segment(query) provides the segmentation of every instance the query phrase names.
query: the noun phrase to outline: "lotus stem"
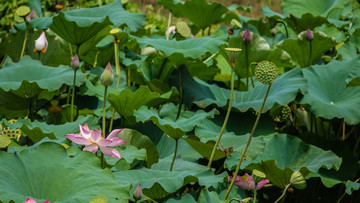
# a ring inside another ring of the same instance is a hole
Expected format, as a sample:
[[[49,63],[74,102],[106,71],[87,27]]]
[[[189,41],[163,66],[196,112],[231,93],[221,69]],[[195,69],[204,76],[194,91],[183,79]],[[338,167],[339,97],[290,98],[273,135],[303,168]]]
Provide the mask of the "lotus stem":
[[[71,122],[75,121],[74,120],[74,105],[75,91],[76,75],[76,70],[74,70],[73,86],[72,91],[71,107]]]
[[[307,66],[311,66],[312,64],[311,60],[312,56],[312,41],[309,41],[309,65]]]
[[[130,87],[131,86],[130,73],[130,67],[128,67],[127,81],[127,85]]]
[[[72,87],[68,86],[68,92],[67,97],[66,104],[69,104],[70,102],[71,88]],[[70,62],[72,60],[73,54],[72,47],[71,43],[67,43],[69,44],[70,58]]]
[[[104,155],[101,151],[100,162],[101,160],[101,168],[104,169]]]
[[[246,74],[246,86],[248,89],[248,85],[249,71],[248,56],[248,45],[249,44],[245,43],[245,58]],[[239,92],[239,89],[238,90]]]
[[[289,183],[285,188],[283,191],[282,195],[273,203],[275,203],[279,202],[286,194],[286,192],[291,185],[291,183]]]
[[[172,14],[170,10],[169,12],[168,21],[167,25],[167,29],[165,30],[168,30],[171,24],[171,22]],[[169,36],[166,36],[166,40],[169,40]]]
[[[115,62],[117,77],[118,77],[117,80],[116,88],[119,88],[120,80],[120,67],[118,55],[118,48],[116,39],[115,38],[114,45]],[[112,112],[112,114],[109,127],[109,132],[111,132],[113,124],[113,122],[115,114],[115,110],[113,107]]]
[[[180,98],[178,110],[176,118],[176,121],[180,116],[182,103],[183,97],[183,66],[180,66],[179,70],[180,72],[179,76],[180,84]]]
[[[178,139],[176,139],[175,142],[175,149],[174,154],[170,168],[170,171],[174,170],[173,169],[173,165],[174,165],[177,154],[178,144]]]
[[[105,130],[106,114],[105,116],[106,110],[106,104],[107,90],[108,86],[105,86],[104,93],[103,109],[102,118],[102,137],[105,138]]]
[[[281,21],[276,21],[279,23],[283,24],[285,29],[286,34],[286,38],[289,38],[288,30],[286,25],[285,22]]]
[[[93,64],[93,68],[96,68],[97,64],[97,62],[98,56],[100,52],[98,51],[95,56],[94,63]]]
[[[25,35],[22,48],[21,55],[20,54],[20,59],[23,57],[24,53],[27,40],[27,36],[28,32],[29,31],[25,30]]]
[[[240,168],[241,164],[243,161],[247,150],[249,146],[259,121],[262,113],[262,111],[266,102],[267,97],[271,87],[271,82],[268,87],[263,101],[257,117],[251,132],[246,145],[242,153],[238,163],[232,180],[225,196],[224,199],[225,200],[227,199],[230,193],[231,189],[234,184],[235,180]]]
[[[213,148],[208,164],[208,167],[211,171],[211,165],[215,155],[217,147],[221,139],[223,133],[226,127],[228,121],[232,106],[232,103],[234,91],[234,77],[235,73],[234,72],[234,68],[232,68],[231,77],[231,89],[229,102],[227,111],[224,122],[223,123],[221,130],[218,136],[218,138]]]

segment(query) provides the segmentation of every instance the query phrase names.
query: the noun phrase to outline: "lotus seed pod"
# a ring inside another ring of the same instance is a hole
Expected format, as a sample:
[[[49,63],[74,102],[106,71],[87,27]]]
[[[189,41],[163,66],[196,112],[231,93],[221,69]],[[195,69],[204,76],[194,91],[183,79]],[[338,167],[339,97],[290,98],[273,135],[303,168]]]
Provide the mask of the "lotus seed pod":
[[[119,28],[115,28],[110,30],[110,34],[115,35],[119,33],[120,31],[120,29]]]
[[[101,76],[100,81],[101,79],[101,84],[106,87],[111,86],[113,84],[114,76],[112,68],[110,63],[109,61]]]
[[[241,23],[237,20],[236,19],[232,19],[231,22],[231,28],[232,30],[241,29],[242,27]]]
[[[254,183],[258,183],[262,180],[266,178],[266,177],[265,173],[262,172],[256,169],[255,168],[252,172],[252,176],[254,181],[256,182]]]
[[[245,44],[247,44],[251,43],[253,37],[252,34],[248,28],[243,32],[242,38]]]
[[[185,38],[190,37],[191,33],[191,31],[188,25],[186,25],[188,24],[182,21],[181,21],[177,23],[176,24],[176,29],[179,34],[183,37]]]
[[[225,48],[225,50],[230,60],[235,60],[239,55],[241,51],[241,49],[239,48]]]
[[[0,149],[2,148],[6,148],[11,142],[9,137],[5,135],[1,134],[0,135]]]
[[[277,66],[273,63],[269,61],[261,61],[263,62],[259,62],[255,68],[255,75],[258,81],[259,81],[264,84],[271,84],[276,78],[278,74],[278,70]]]
[[[282,109],[281,114],[281,118],[282,120],[286,120],[291,114],[291,110],[289,106],[287,105],[285,105]]]
[[[313,33],[308,27],[305,35],[305,39],[309,41],[312,41],[314,37]]]
[[[17,8],[15,12],[15,14],[21,17],[25,16],[29,14],[31,10],[30,9],[28,6],[21,6]]]
[[[16,139],[20,137],[21,135],[21,130],[19,129],[10,129],[10,127],[5,127],[7,128],[3,128],[0,134],[8,136],[10,138],[16,138]],[[11,119],[10,121],[9,119],[9,123],[15,123],[16,121],[15,119]]]
[[[305,179],[301,173],[300,171],[296,171],[291,175],[290,182],[295,188],[300,189],[305,189],[307,185]]]

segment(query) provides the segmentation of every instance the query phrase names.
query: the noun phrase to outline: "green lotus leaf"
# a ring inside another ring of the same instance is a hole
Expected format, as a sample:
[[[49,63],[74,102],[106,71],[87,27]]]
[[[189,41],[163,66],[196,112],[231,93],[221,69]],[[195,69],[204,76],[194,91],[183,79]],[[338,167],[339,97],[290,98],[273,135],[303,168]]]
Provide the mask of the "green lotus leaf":
[[[355,190],[355,191],[360,189],[360,183],[349,181],[347,181],[346,184],[346,190],[345,190],[348,195],[351,195],[354,190]]]
[[[224,173],[216,176],[208,169],[200,171],[199,170],[177,171],[164,171],[142,168],[143,169],[131,170],[125,170],[113,172],[117,181],[123,185],[131,184],[134,187],[141,184],[143,194],[153,199],[161,199],[174,192],[181,188],[183,186],[189,183],[193,184],[197,182],[201,186],[211,187],[223,181],[225,175]]]
[[[336,41],[338,43],[345,41],[347,39],[344,33],[334,26],[325,24],[321,25],[321,26],[314,29],[317,32],[327,33],[325,34],[329,37],[333,37]],[[306,30],[305,28],[304,30]]]
[[[303,70],[305,78],[308,78],[309,88],[308,93],[304,95],[304,97],[300,102],[303,104],[310,104],[310,110],[317,116],[328,119],[339,118],[343,118],[347,124],[354,125],[360,122],[360,87],[354,87],[346,88],[346,80],[351,73],[356,73],[359,75],[360,62],[358,57],[356,57],[351,60],[341,62],[332,60],[332,62],[326,65],[317,65]]]
[[[307,92],[307,83],[300,68],[296,68],[281,75],[274,81],[272,85],[264,107],[264,112],[270,109],[276,104],[284,105],[294,100],[298,93],[299,89],[303,92]],[[216,85],[211,85],[197,79],[186,77],[186,82],[184,82],[184,90],[187,94],[188,99],[190,98],[197,105],[202,108],[204,108],[212,104],[215,104],[220,107],[225,107],[230,96],[230,90],[222,88]],[[268,86],[256,81],[255,88],[250,87],[249,91],[245,92],[241,92],[235,91],[233,101],[232,107],[237,109],[242,112],[246,111],[250,108],[259,111],[261,105]]]
[[[42,65],[40,61],[34,60],[27,56],[25,56],[17,63],[6,63],[0,71],[0,87],[5,91],[10,91],[24,98],[28,98],[36,95],[40,90],[45,89],[49,91],[57,90],[64,84],[68,85],[72,85],[73,81],[73,70],[69,67],[65,66],[53,67]],[[76,79],[76,86],[80,86],[85,80],[85,74],[78,71]],[[24,90],[19,87],[24,86]],[[27,84],[24,83],[25,80]]]
[[[125,148],[122,144],[122,146],[114,147],[113,148],[120,152],[121,158],[120,160],[117,158],[106,156],[104,157],[106,161],[106,163],[115,167],[116,169],[121,170],[127,170],[132,168],[132,165],[136,165],[136,161],[142,161],[146,160],[146,150],[144,149],[139,149],[136,147],[131,145],[127,145]]]
[[[77,122],[68,123],[61,125],[50,125],[46,123],[40,122],[36,120],[32,122],[28,119],[19,119],[14,123],[10,123],[5,120],[1,122],[10,127],[11,129],[15,129],[20,128],[35,144],[41,140],[46,137],[52,139],[56,139],[63,140],[65,139],[64,135],[71,133],[75,133],[79,132],[79,124],[83,125],[87,122],[91,129],[101,129],[97,122],[97,118],[92,116],[83,117],[81,116],[75,121]]]
[[[284,16],[287,16],[291,14],[298,17],[302,16],[303,14],[310,13],[314,15],[315,16],[322,16],[327,17],[333,10],[345,8],[345,6],[351,2],[351,0],[316,0],[318,1],[306,0],[301,1],[293,0],[285,0],[282,4],[282,12]]]
[[[117,197],[122,200],[129,198],[128,192],[130,188],[116,182],[113,175],[109,169],[104,170],[100,168],[100,160],[91,153],[84,151],[78,153],[72,158],[69,157],[64,147],[58,144],[52,143],[44,143],[32,149],[26,149],[19,152],[12,153],[0,152],[0,162],[1,166],[0,173],[0,199],[5,202],[12,200],[16,202],[22,202],[28,198],[33,198],[38,201],[50,200],[50,202],[88,202],[97,195],[105,196],[111,202],[116,202]]]
[[[196,27],[200,29],[204,29],[208,27],[213,24],[224,21],[223,16],[228,10],[228,8],[219,3],[215,2],[208,3],[204,0],[199,0],[185,1],[187,2],[176,0],[160,0],[156,3],[164,5],[164,8],[170,9],[174,16],[179,17],[184,17],[189,19]]]
[[[296,137],[283,134],[273,134],[266,136],[261,136],[265,145],[264,149],[261,153],[257,153],[256,159],[248,159],[244,161],[241,167],[250,170],[255,169],[255,168],[265,173],[270,182],[279,187],[284,188],[289,183],[290,177],[293,171],[301,170],[305,177],[309,171],[314,173],[318,172],[320,168],[324,167],[328,169],[334,168],[335,170],[339,169],[342,159],[338,157],[331,151],[325,151],[312,145],[306,144]],[[241,152],[237,153],[233,153],[232,157],[228,157],[225,163],[229,168],[235,168],[238,162]]]
[[[293,60],[298,63],[300,67],[306,67],[311,66],[314,61],[316,60],[323,54],[330,49],[334,47],[336,43],[335,39],[327,37],[324,33],[318,32],[313,32],[314,38],[311,42],[312,47],[311,58],[310,57],[310,42],[305,39],[306,31],[299,33],[298,39],[286,39],[280,42],[277,46],[282,49],[289,53],[292,59]]]
[[[357,56],[357,48],[355,44],[354,44],[350,41],[346,41],[337,51],[337,57],[341,58],[343,60],[348,60],[352,59]]]
[[[197,202],[191,194],[187,193],[186,194],[180,197],[171,198],[166,201],[168,203],[180,203],[184,202],[191,203],[197,203]]]
[[[150,120],[154,123],[167,135],[177,140],[179,139],[188,132],[194,129],[194,127],[204,119],[207,118],[212,118],[217,112],[214,108],[211,112],[207,112],[200,110],[196,112],[186,111],[181,111],[178,119],[176,119],[178,110],[178,108],[175,104],[172,103],[168,104],[164,104],[161,109],[158,113],[158,109],[150,108],[144,106],[134,112],[134,117],[135,115],[137,121],[145,122]],[[191,120],[191,122],[188,121]]]
[[[218,51],[220,46],[225,43],[227,36],[223,34],[218,33],[213,35],[205,37],[183,40],[181,41],[161,39],[148,38],[144,38],[134,37],[140,44],[141,48],[145,48],[147,46],[153,46],[157,50],[161,50],[166,56],[170,56],[174,54],[179,54],[185,58],[189,57],[195,59],[206,53],[210,53],[212,54]]]

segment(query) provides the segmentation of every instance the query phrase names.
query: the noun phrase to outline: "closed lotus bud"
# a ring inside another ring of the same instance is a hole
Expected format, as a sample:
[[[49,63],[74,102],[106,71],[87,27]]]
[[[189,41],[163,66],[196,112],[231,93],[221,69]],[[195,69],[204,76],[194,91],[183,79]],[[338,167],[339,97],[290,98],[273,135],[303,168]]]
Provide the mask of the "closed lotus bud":
[[[305,189],[307,185],[305,179],[301,173],[300,171],[297,171],[295,172],[291,175],[290,182],[292,185],[293,186],[298,189]]]
[[[305,35],[306,40],[311,41],[313,40],[314,36],[312,31],[308,28]]]
[[[29,21],[35,18],[38,18],[37,14],[35,10],[36,9],[32,9],[32,10],[28,16],[27,17],[27,21]]]
[[[142,198],[142,191],[140,183],[135,190],[133,194],[133,196],[137,202],[139,200]]]
[[[242,38],[245,44],[249,44],[252,40],[252,36],[253,38],[252,34],[248,28],[243,32]]]
[[[100,80],[101,78],[101,84],[106,87],[111,86],[113,84],[114,76],[112,68],[110,62],[108,62],[108,63],[102,74]]]
[[[225,50],[230,60],[235,60],[239,55],[241,51],[241,49],[239,48],[225,48]]]
[[[284,120],[288,118],[291,114],[291,110],[289,106],[287,105],[286,105],[282,108],[281,115],[281,119]]]
[[[79,68],[80,64],[79,58],[78,57],[76,53],[72,60],[71,65],[73,70],[75,71]]]
[[[43,30],[40,36],[35,42],[35,47],[34,51],[36,52],[40,52],[45,53],[48,46],[48,42],[46,38],[45,33]]]
[[[256,79],[260,82],[264,84],[271,84],[276,78],[278,74],[278,70],[277,66],[273,63],[269,61],[261,61],[263,62],[259,62],[255,68],[255,73]]]

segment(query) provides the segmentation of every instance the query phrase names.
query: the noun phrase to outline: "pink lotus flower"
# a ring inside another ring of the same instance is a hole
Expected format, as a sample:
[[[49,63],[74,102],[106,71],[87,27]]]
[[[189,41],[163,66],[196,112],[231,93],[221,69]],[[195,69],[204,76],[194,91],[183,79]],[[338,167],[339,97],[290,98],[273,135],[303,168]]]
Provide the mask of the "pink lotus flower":
[[[40,36],[35,42],[35,47],[34,52],[40,52],[45,53],[46,50],[48,46],[48,42],[46,38],[45,33],[43,30]]]
[[[234,183],[235,185],[244,190],[246,190],[250,191],[254,190],[255,186],[255,181],[254,181],[252,176],[246,173],[242,176],[237,175]],[[262,179],[256,186],[256,190],[258,190],[265,186],[266,184],[270,182],[268,179]],[[230,181],[231,183],[233,176],[229,176],[228,179],[229,183]]]
[[[36,9],[32,9],[31,13],[27,16],[27,21],[29,21],[35,18],[38,18],[37,14],[35,10]]]
[[[76,143],[80,145],[85,145],[84,149],[83,150],[95,153],[97,152],[99,148],[105,155],[121,159],[120,153],[115,149],[109,148],[110,147],[115,147],[120,145],[125,144],[125,141],[120,138],[116,136],[123,130],[121,129],[116,129],[111,132],[106,139],[102,137],[101,131],[97,129],[92,130],[88,130],[90,129],[86,123],[83,127],[79,123],[80,133],[81,134],[69,134],[65,135],[67,138]]]
[[[23,202],[26,203],[37,203],[34,199],[30,198],[28,198]],[[50,202],[48,199],[47,201],[43,201],[42,203],[50,203]]]

